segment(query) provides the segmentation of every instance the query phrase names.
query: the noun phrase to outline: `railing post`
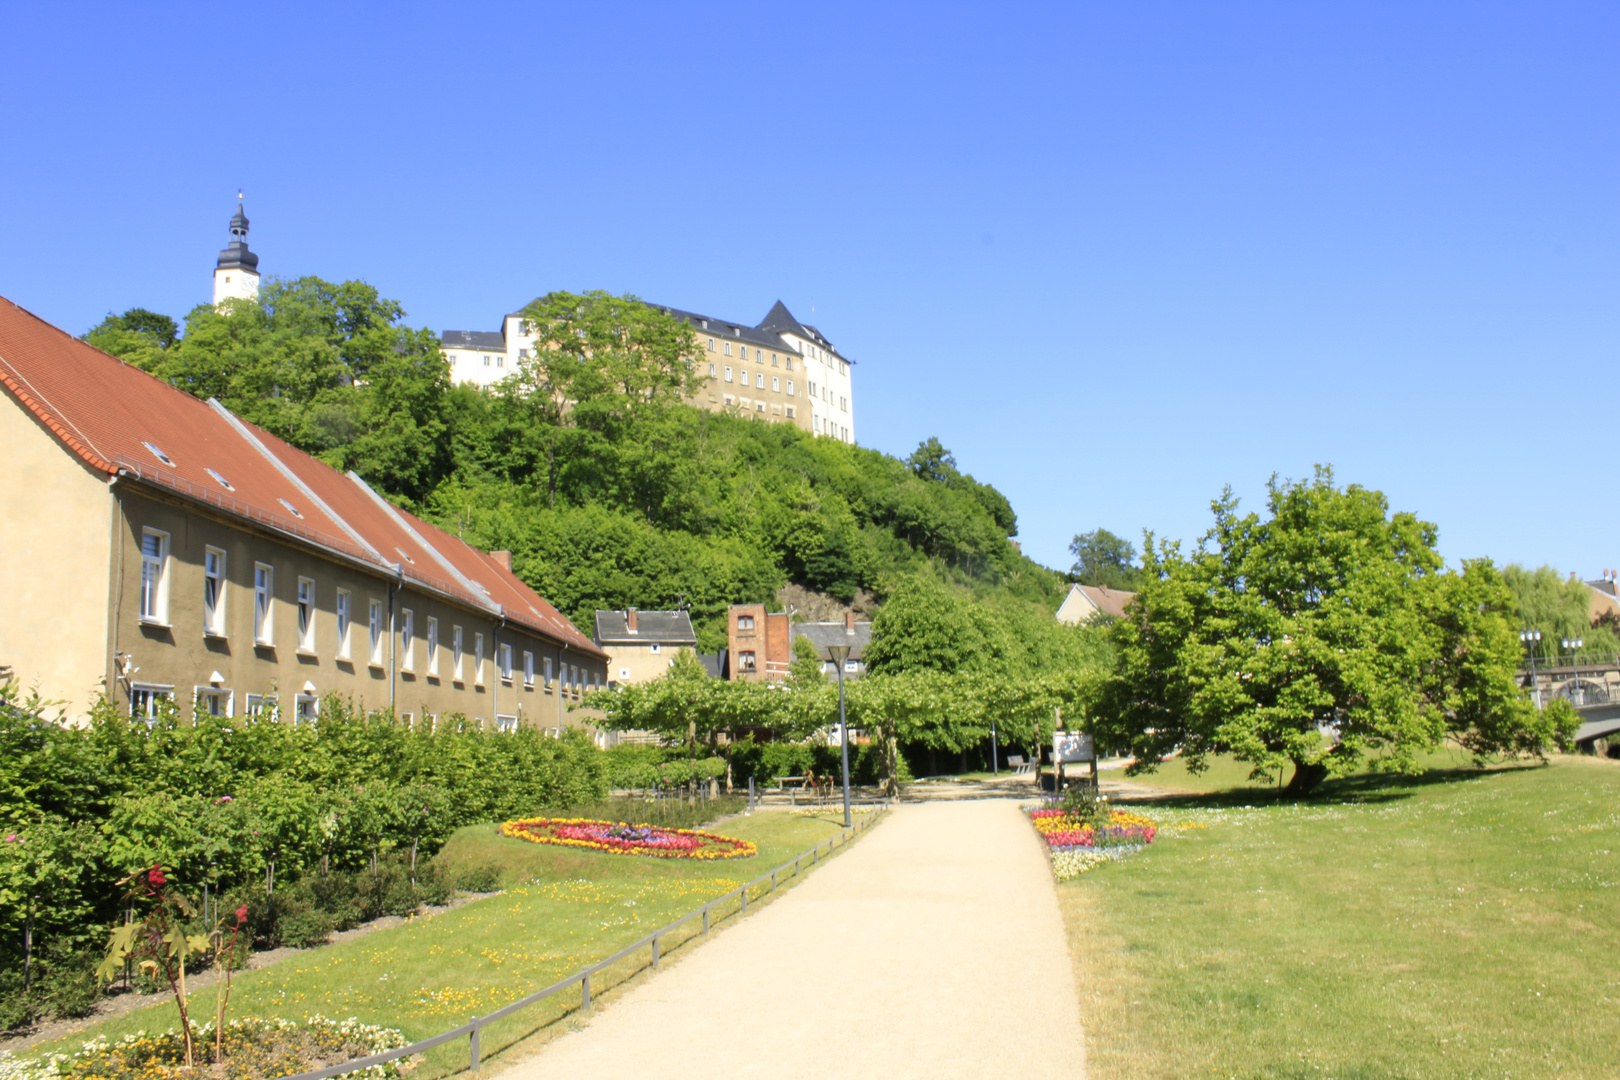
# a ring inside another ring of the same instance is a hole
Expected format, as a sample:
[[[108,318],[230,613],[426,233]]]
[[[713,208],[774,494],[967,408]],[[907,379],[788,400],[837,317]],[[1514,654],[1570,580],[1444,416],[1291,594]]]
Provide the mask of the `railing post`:
[[[710,930],[710,910],[708,906],[705,906],[702,911],[703,919],[703,932],[706,936]]]
[[[659,966],[660,955],[659,944],[659,938],[655,934],[652,939],[652,960],[651,964],[652,968],[656,970]]]
[[[777,873],[774,869],[771,873],[771,888],[772,892],[776,891],[777,885]]]
[[[478,1024],[478,1016],[473,1016],[472,1021],[473,1025],[470,1035],[470,1070],[475,1071],[480,1070],[480,1028]]]
[[[741,903],[740,914],[746,914],[748,895],[747,888],[746,886],[742,889],[741,896]]]
[[[588,970],[582,977],[582,999],[581,1012],[588,1012],[591,1007],[590,976]]]

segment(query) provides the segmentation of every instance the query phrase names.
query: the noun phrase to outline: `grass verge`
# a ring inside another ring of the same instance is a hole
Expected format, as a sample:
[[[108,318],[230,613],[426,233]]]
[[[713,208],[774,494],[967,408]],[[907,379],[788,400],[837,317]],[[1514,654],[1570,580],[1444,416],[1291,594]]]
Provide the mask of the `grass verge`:
[[[1417,778],[1366,776],[1333,782],[1303,805],[1261,801],[1240,790],[1143,807],[1150,815],[1184,825],[1130,860],[1105,866],[1057,887],[1075,957],[1092,1076],[1101,1080],[1207,1076],[1255,1078],[1511,1077],[1608,1077],[1614,1075],[1620,1018],[1620,766],[1591,758],[1560,758],[1548,767],[1432,771]]]
[[[231,1001],[231,1014],[300,1019],[315,1013],[400,1029],[409,1042],[422,1039],[491,1011],[560,979],[840,832],[841,817],[768,811],[724,821],[711,829],[757,843],[760,854],[748,859],[707,862],[623,856],[536,844],[499,836],[491,824],[460,829],[442,853],[451,863],[500,864],[509,887],[499,895],[341,944],[308,950],[271,967],[238,977]],[[485,1061],[543,1032],[578,1008],[578,991],[565,991],[483,1031],[481,1041]],[[54,1044],[33,1048],[24,1057],[71,1052],[89,1038],[168,1029],[178,1023],[171,1003],[112,1018]],[[463,1039],[436,1049],[413,1075],[432,1078],[467,1068],[467,1044]],[[593,998],[638,973],[648,960],[643,955],[593,981]],[[669,958],[702,933],[696,919],[683,932],[663,941],[662,952]],[[192,1014],[211,1017],[215,999],[211,990],[192,995]]]

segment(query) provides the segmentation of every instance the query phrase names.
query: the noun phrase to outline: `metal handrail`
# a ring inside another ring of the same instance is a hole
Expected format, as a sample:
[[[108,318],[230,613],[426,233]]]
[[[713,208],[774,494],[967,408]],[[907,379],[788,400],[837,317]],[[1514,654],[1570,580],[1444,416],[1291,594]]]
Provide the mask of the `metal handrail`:
[[[1563,654],[1552,658],[1536,657],[1535,668],[1538,673],[1562,669],[1608,667],[1620,666],[1620,657],[1613,653],[1582,653],[1577,655]],[[1528,660],[1520,662],[1519,672],[1528,674],[1531,668]]]
[[[888,813],[885,807],[789,861],[729,892],[708,902],[608,957],[582,969],[541,990],[526,996],[482,1017],[475,1016],[468,1023],[406,1046],[316,1070],[279,1078],[283,1080],[323,1080],[424,1052],[464,1036],[470,1037],[469,1070],[479,1070],[481,1058],[480,1030],[576,984],[581,986],[581,1012],[591,1010],[591,977],[646,948],[651,948],[651,968],[657,971],[660,961],[659,939],[694,919],[702,917],[704,935],[711,931],[711,911],[730,900],[740,898],[739,918],[747,913],[748,892],[768,881],[770,893],[776,892],[778,875],[791,868],[795,877],[799,876],[802,863],[808,859],[812,866],[818,864],[821,848],[827,847],[829,858],[840,845],[847,848],[849,842]]]

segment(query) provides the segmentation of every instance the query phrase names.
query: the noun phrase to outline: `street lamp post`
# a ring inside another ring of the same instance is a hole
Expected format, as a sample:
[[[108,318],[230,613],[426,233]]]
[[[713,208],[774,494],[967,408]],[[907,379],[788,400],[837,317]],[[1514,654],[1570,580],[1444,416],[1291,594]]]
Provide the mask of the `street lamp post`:
[[[1521,642],[1526,644],[1529,653],[1532,677],[1532,690],[1534,703],[1539,710],[1541,706],[1541,696],[1536,673],[1535,660],[1535,649],[1541,638],[1541,633],[1537,630],[1524,630],[1519,634]]]
[[[1578,650],[1583,647],[1584,641],[1578,637],[1573,639],[1566,638],[1562,640],[1563,648],[1571,653],[1571,664],[1574,671],[1574,692],[1571,696],[1573,704],[1584,705],[1584,691],[1580,686],[1578,670]]]
[[[842,779],[844,828],[850,828],[852,823],[850,801],[849,756],[848,744],[849,739],[845,708],[844,673],[845,663],[851,650],[851,645],[828,645],[828,652],[837,670],[839,690],[839,709]]]

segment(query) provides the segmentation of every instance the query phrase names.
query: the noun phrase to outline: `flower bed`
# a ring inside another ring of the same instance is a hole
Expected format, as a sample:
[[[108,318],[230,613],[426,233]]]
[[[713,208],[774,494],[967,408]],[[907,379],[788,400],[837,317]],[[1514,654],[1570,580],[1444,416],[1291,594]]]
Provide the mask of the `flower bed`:
[[[158,1036],[139,1032],[112,1043],[103,1037],[86,1042],[78,1052],[27,1060],[0,1052],[0,1080],[162,1080],[202,1075],[214,1080],[246,1080],[289,1076],[405,1046],[406,1041],[398,1030],[359,1023],[355,1017],[340,1022],[316,1015],[301,1023],[279,1019],[240,1018],[225,1025],[223,1039],[224,1065],[213,1067],[214,1033],[212,1022],[194,1030],[198,1067],[189,1070],[185,1065],[184,1041],[179,1030],[172,1029]],[[414,1068],[410,1061],[398,1061],[347,1074],[356,1077],[397,1077]]]
[[[1152,819],[1126,810],[1110,810],[1102,821],[1091,819],[1061,808],[1043,808],[1028,811],[1032,822],[1048,848],[1054,872],[1059,881],[1066,881],[1106,862],[1119,860],[1142,850],[1158,836],[1158,828]]]
[[[664,858],[684,858],[710,860],[750,857],[757,854],[757,847],[751,842],[694,829],[679,829],[587,819],[531,818],[506,822],[501,827],[501,834],[539,844],[554,844],[618,854],[633,854]]]

